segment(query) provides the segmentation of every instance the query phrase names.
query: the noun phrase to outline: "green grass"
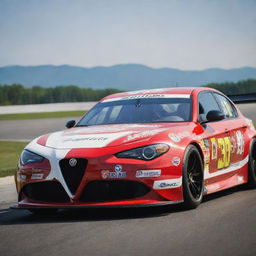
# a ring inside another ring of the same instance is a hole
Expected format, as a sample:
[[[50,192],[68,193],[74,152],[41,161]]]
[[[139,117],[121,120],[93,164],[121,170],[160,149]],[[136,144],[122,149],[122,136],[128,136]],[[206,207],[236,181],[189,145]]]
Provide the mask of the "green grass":
[[[28,143],[28,142],[5,141],[4,141],[0,141],[0,177],[3,177],[12,175],[15,173],[18,161],[20,154],[23,149]]]
[[[13,120],[30,119],[35,119],[52,118],[71,117],[79,117],[83,116],[86,112],[87,111],[60,111],[56,112],[48,112],[32,113],[28,113],[10,114],[0,114],[0,120]]]

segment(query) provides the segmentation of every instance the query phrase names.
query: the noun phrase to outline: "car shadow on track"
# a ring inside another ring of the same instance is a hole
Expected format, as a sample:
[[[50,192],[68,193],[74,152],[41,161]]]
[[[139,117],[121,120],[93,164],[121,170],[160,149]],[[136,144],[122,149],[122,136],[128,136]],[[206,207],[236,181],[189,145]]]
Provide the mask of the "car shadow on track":
[[[236,186],[222,191],[207,195],[203,198],[203,202],[201,203],[206,203],[210,201],[215,200],[219,198],[223,198],[232,194],[239,192],[245,191],[246,190],[250,190],[245,187],[244,183],[243,185]]]
[[[184,209],[180,205],[169,207],[171,206],[163,206],[140,208],[118,208],[106,209],[108,208],[100,209],[82,209],[64,210],[60,210],[56,213],[50,214],[39,215],[31,213],[27,210],[21,210],[5,209],[0,212],[0,225],[8,225],[27,224],[50,223],[61,223],[89,221],[109,221],[127,219],[151,218],[155,218],[165,216],[175,212],[184,211]]]
[[[67,223],[89,221],[109,221],[127,219],[150,218],[156,218],[161,217],[175,213],[187,211],[183,207],[182,205],[171,205],[169,206],[160,206],[140,208],[121,208],[87,209],[59,210],[57,213],[45,215],[36,215],[31,213],[27,210],[18,210],[8,209],[0,210],[0,225],[14,225],[25,224],[60,223]],[[210,201],[223,198],[237,192],[245,190],[244,186],[240,186],[205,196],[203,200],[202,204],[206,204]],[[196,210],[200,211],[200,207]]]

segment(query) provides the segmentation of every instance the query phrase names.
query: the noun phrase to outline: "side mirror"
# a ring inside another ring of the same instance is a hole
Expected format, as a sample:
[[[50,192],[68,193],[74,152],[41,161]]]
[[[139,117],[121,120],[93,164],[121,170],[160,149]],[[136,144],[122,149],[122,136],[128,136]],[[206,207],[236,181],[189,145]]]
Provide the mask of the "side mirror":
[[[209,111],[206,116],[207,121],[211,122],[212,121],[216,121],[223,120],[225,116],[224,115],[221,111],[215,110],[211,110],[213,111]]]
[[[67,120],[66,127],[67,128],[69,128],[67,129],[74,127],[76,123],[76,121],[74,120],[69,120],[68,122]]]

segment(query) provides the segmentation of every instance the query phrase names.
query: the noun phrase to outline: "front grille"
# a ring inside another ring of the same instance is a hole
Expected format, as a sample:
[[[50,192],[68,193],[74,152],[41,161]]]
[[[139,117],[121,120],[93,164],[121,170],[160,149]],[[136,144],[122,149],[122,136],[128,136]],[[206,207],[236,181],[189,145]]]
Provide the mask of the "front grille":
[[[67,194],[62,186],[59,182],[55,181],[47,181],[43,182],[40,182],[32,183],[25,185],[22,191],[25,195],[27,197],[30,199],[38,201],[47,202],[54,202],[56,203],[69,202],[70,200]]]
[[[69,162],[70,158],[66,158],[68,159],[62,159],[59,163],[62,174],[65,181],[68,187],[72,194],[75,194],[77,189],[80,184],[85,172],[87,165],[87,160],[82,158],[76,158],[77,163],[76,164],[75,166],[71,166]]]
[[[80,197],[80,201],[83,202],[103,202],[121,200],[129,199],[139,197],[144,195],[150,191],[150,189],[145,185],[141,183],[132,181],[92,181],[88,183]]]

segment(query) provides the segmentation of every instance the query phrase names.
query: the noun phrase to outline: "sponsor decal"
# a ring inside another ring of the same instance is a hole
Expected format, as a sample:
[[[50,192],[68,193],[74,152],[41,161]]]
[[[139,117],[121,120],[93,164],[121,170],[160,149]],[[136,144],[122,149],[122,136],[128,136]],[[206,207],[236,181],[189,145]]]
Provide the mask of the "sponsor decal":
[[[153,188],[154,189],[156,190],[167,189],[180,187],[182,184],[182,179],[181,177],[177,179],[160,180],[156,181],[154,181]]]
[[[122,172],[122,166],[120,165],[116,165],[115,167],[115,171],[119,173],[120,172]]]
[[[190,98],[190,95],[188,94],[142,94],[138,95],[132,95],[123,97],[119,97],[107,99],[102,102],[109,102],[123,100],[139,99],[146,98]]]
[[[84,137],[82,138],[70,138],[63,140],[64,144],[66,142],[70,142],[85,141],[104,141],[108,139],[109,138],[103,137]]]
[[[142,132],[147,128],[157,128],[162,126],[160,125],[154,125],[150,124],[150,125],[126,124],[117,124],[113,127],[109,127],[105,125],[99,128],[100,127],[94,127],[79,129],[81,128],[77,128],[74,130],[67,130],[61,135],[65,137],[76,135],[81,135],[98,138],[100,132],[102,138],[103,137],[108,138],[110,134],[115,135],[121,132],[125,131],[130,134],[133,133],[131,129],[137,129],[133,132]]]
[[[237,131],[236,133],[237,147],[237,151],[236,153],[241,155],[242,153],[243,155],[244,149],[244,142],[243,133],[242,135],[241,131]]]
[[[116,165],[115,167],[115,171],[113,172],[111,172],[107,170],[102,170],[101,173],[103,179],[111,178],[115,179],[116,178],[126,178],[126,172],[123,172],[122,170],[122,166],[120,165]]]
[[[121,99],[124,100],[133,99],[148,98],[163,98],[166,96],[163,94],[144,94],[140,95],[137,95],[127,96]]]
[[[237,144],[236,140],[236,136],[232,136],[230,137],[231,145],[231,153],[235,153],[236,152]]]
[[[102,170],[101,173],[103,179],[107,179],[109,176],[109,170]]]
[[[107,146],[110,143],[122,137],[126,136],[131,133],[129,132],[108,133],[100,134],[79,134],[71,135],[67,133],[63,137],[63,133],[57,132],[48,137],[46,144],[47,147],[51,147],[59,149],[76,148],[99,148]]]
[[[172,161],[172,165],[175,166],[179,166],[181,161],[179,157],[175,156],[176,157],[173,157]]]
[[[136,139],[141,139],[146,137],[153,136],[161,132],[167,130],[165,129],[159,129],[155,130],[151,130],[145,131],[138,133],[127,136],[127,138],[123,141],[126,142]]]
[[[204,158],[204,163],[207,164],[209,163],[210,159],[210,154],[209,143],[208,139],[202,139],[204,140],[200,140],[199,142],[203,152]]]
[[[71,167],[75,167],[77,164],[77,160],[74,158],[72,158],[69,160],[69,164]]]
[[[161,170],[140,170],[136,171],[136,178],[144,178],[155,177],[159,177],[161,174]]]
[[[211,150],[212,150],[211,154],[211,158],[212,160],[216,160],[217,158],[217,145],[216,138],[211,138]]]
[[[184,132],[176,133],[171,133],[168,135],[169,137],[172,141],[177,143],[181,141],[183,138],[188,137],[189,137],[189,132],[185,131]]]
[[[33,175],[32,173],[31,179],[42,179],[43,178],[43,174],[41,173],[34,173]]]
[[[177,143],[181,141],[181,139],[177,134],[171,133],[173,134],[169,134],[169,137],[172,141]]]

